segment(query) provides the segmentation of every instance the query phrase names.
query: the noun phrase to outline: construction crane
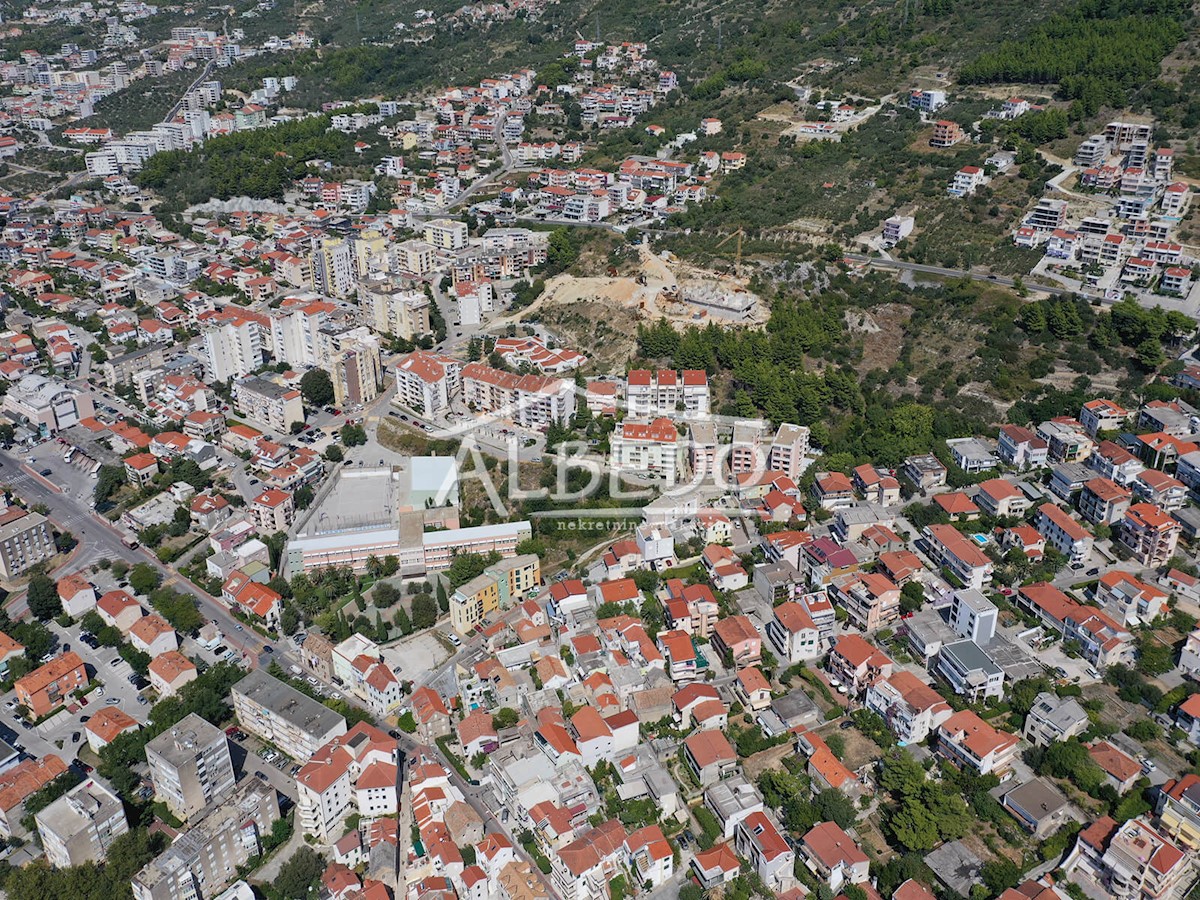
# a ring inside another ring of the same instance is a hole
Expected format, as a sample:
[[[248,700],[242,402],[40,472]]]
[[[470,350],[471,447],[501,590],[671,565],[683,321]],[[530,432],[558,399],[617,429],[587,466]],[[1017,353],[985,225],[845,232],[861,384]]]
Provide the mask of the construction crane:
[[[727,236],[717,244],[715,249],[718,250],[731,240],[737,238],[735,253],[734,275],[737,279],[741,277],[742,248],[742,244],[745,233],[744,228],[740,227],[735,231]]]

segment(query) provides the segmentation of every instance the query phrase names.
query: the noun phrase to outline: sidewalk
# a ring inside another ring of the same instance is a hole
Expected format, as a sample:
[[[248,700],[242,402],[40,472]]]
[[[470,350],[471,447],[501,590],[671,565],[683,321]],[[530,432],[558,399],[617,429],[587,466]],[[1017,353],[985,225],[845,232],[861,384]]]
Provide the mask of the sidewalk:
[[[294,813],[297,821],[291,838],[274,852],[270,859],[250,877],[253,882],[272,884],[278,876],[279,870],[305,843],[302,831],[298,821],[298,813]]]

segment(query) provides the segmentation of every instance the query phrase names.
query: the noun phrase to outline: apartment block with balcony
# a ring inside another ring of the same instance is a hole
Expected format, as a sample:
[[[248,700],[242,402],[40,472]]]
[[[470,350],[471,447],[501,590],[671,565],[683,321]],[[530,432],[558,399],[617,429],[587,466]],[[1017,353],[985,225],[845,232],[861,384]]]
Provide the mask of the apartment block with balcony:
[[[121,799],[99,778],[89,778],[76,786],[35,814],[36,827],[49,863],[58,868],[80,866],[89,862],[99,863],[106,859],[107,850],[118,837],[128,832],[128,824]]]
[[[226,734],[218,728],[192,713],[147,744],[146,754],[155,793],[177,817],[185,821],[193,818],[211,804],[220,802],[232,792],[236,780]]]
[[[933,524],[925,529],[924,536],[931,556],[935,562],[947,568],[965,587],[982,590],[991,582],[993,567],[991,560],[974,542],[952,526]]]
[[[897,740],[909,744],[921,743],[953,713],[952,708],[934,689],[908,671],[899,671],[876,681],[868,687],[864,701],[866,707],[884,718]]]
[[[1105,815],[1080,832],[1076,844],[1063,867],[1070,879],[1085,884],[1117,900],[1179,900],[1187,893],[1195,874],[1192,858],[1141,816],[1120,824]]]
[[[1192,852],[1200,851],[1200,776],[1189,772],[1178,779],[1171,779],[1162,785],[1158,796],[1157,809],[1160,827],[1164,834],[1179,845]]]
[[[268,674],[263,670],[256,668],[234,686],[231,692],[236,720],[245,730],[271,743],[294,760],[305,762],[321,747],[335,737],[346,733],[346,722],[344,717]]]
[[[304,422],[305,418],[303,404],[300,391],[259,377],[247,377],[233,382],[232,395],[235,405],[241,413],[259,423],[281,433],[288,433],[293,422]]]
[[[1154,568],[1165,565],[1174,555],[1178,540],[1182,530],[1180,524],[1159,508],[1147,503],[1138,503],[1130,507],[1118,526],[1118,540],[1144,566]]]
[[[1093,537],[1065,511],[1053,503],[1044,503],[1039,507],[1035,523],[1036,528],[1056,550],[1069,558],[1071,563],[1085,563],[1091,555],[1093,544]]]

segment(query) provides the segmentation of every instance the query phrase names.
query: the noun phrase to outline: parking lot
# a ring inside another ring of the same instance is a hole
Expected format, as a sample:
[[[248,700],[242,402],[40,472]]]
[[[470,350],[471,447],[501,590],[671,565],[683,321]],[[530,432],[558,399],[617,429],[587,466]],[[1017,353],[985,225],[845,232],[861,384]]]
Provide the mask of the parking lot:
[[[270,784],[278,791],[294,801],[296,795],[294,777],[300,766],[282,753],[267,746],[252,735],[245,733],[235,725],[225,729],[229,744],[236,777],[255,777]]]
[[[417,682],[427,674],[435,669],[451,655],[431,630],[408,637],[395,645],[382,649],[383,660],[400,678]]]
[[[83,727],[97,710],[106,706],[117,706],[141,724],[148,721],[150,704],[135,685],[128,680],[134,674],[128,663],[121,659],[114,648],[101,647],[93,648],[80,641],[78,625],[65,630],[52,621],[48,626],[57,639],[56,655],[69,649],[77,653],[84,662],[91,680],[100,684],[81,700],[63,708],[49,719],[35,726],[18,715],[15,691],[9,691],[0,697],[0,736],[31,757],[40,757],[48,753],[55,753],[69,763],[87,743]]]

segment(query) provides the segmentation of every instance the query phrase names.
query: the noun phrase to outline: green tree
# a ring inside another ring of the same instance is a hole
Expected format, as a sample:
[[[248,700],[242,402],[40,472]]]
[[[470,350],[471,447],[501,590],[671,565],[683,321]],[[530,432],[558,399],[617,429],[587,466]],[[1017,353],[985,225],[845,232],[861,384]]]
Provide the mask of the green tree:
[[[1017,885],[1021,877],[1021,869],[1014,863],[1002,855],[985,863],[980,874],[991,895],[996,896]]]
[[[488,554],[468,553],[461,553],[457,554],[444,574],[452,589],[455,589],[483,573],[485,569],[499,561],[500,557],[498,553],[493,552]]]
[[[813,801],[813,805],[818,815],[822,820],[834,822],[843,828],[848,828],[853,825],[857,818],[858,809],[855,803],[838,789],[827,789],[817,794]]]
[[[1153,677],[1163,674],[1175,666],[1173,647],[1162,642],[1151,632],[1144,632],[1139,634],[1136,643],[1138,652],[1137,671],[1146,676]]]
[[[150,602],[153,608],[179,632],[189,634],[196,634],[206,621],[199,611],[196,602],[192,597],[169,588],[161,587],[151,591]]]
[[[35,573],[29,581],[27,597],[27,601],[31,614],[41,621],[45,621],[60,615],[63,609],[61,600],[54,581],[41,571]]]
[[[312,368],[301,377],[300,385],[302,397],[306,403],[313,407],[323,407],[333,402],[335,396],[332,381],[328,373],[319,368]]]
[[[97,506],[104,506],[110,499],[127,481],[124,466],[108,465],[102,465],[97,472],[97,479],[93,494]]]
[[[129,573],[128,579],[131,588],[138,594],[149,595],[161,584],[161,576],[158,571],[147,563],[141,562],[133,566]]]
[[[343,426],[340,432],[343,444],[348,448],[358,446],[365,445],[367,441],[367,435],[365,430],[362,426],[354,424],[348,424]]]
[[[414,597],[411,605],[412,611],[412,624],[415,630],[421,630],[434,626],[438,617],[438,611],[436,602],[432,596],[425,592]]]
[[[932,849],[939,842],[939,831],[933,813],[914,796],[903,800],[887,821],[888,827],[896,841],[908,851],[926,851]]]
[[[301,846],[297,851],[280,869],[274,881],[274,888],[284,900],[305,900],[310,896],[309,891],[316,883],[325,868],[324,859],[315,851],[307,846]]]
[[[913,613],[918,611],[922,608],[925,598],[923,585],[916,581],[908,581],[901,589],[900,602],[902,613]]]

